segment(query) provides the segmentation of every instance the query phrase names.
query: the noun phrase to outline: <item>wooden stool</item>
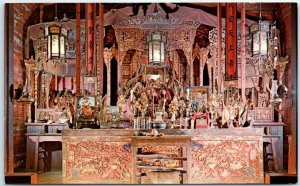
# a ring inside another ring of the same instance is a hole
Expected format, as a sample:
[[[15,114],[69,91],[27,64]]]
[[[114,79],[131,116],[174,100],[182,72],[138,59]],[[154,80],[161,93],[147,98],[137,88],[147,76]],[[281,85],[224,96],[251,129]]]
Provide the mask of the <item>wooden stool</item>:
[[[276,144],[278,140],[278,136],[273,136],[268,135],[264,136],[263,148],[264,164],[264,171],[267,172],[269,171],[268,161],[272,161],[274,162],[274,166],[275,172],[278,172],[278,162],[276,150]],[[272,152],[270,153],[268,153],[267,148],[270,144],[271,146]]]

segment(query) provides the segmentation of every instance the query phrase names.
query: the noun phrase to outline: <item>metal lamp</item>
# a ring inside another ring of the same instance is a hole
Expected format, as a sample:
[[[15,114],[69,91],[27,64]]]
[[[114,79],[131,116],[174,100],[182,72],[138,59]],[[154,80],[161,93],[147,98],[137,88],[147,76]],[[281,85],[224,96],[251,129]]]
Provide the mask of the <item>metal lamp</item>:
[[[252,32],[253,36],[253,55],[259,54],[263,56],[266,55],[267,55],[268,49],[268,35],[270,24],[268,21],[262,21],[260,20],[258,24],[255,24],[250,27],[250,31]]]
[[[265,56],[268,54],[268,33],[270,30],[270,23],[267,21],[262,21],[261,4],[260,2],[260,9],[259,20],[258,24],[255,24],[250,27],[250,31],[253,35],[252,34],[253,38],[252,54],[254,55]]]
[[[156,31],[156,32],[151,33],[147,36],[148,50],[148,64],[149,66],[158,67],[163,67],[167,65],[165,62],[165,52],[166,36],[164,35],[160,32]]]
[[[48,37],[48,59],[53,60],[58,59],[65,58],[66,53],[65,50],[66,50],[65,47],[67,34],[67,30],[61,26],[57,25],[53,25],[48,28],[48,31],[46,37]]]

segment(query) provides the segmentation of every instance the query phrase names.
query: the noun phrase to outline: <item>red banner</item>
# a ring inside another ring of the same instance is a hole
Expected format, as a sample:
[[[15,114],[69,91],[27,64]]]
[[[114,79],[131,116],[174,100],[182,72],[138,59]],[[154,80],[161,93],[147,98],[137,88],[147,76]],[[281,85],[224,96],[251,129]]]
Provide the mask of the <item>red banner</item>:
[[[94,34],[95,28],[94,30],[95,22],[95,4],[93,3],[87,3],[85,7],[85,11],[86,27],[86,63],[87,73],[91,75],[94,74],[95,71],[94,70],[96,65],[95,64],[95,55],[94,57],[95,49],[94,43],[95,37],[94,39]]]
[[[225,68],[225,81],[229,81],[236,80],[238,79],[237,52],[237,15],[236,17],[237,4],[235,3],[226,3],[226,49],[225,53],[226,57]]]

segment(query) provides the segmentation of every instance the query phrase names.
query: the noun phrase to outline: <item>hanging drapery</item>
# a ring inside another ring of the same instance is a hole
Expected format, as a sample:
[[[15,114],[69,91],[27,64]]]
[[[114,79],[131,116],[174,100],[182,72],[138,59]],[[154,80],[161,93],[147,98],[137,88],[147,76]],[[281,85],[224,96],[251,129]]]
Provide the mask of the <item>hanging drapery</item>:
[[[227,3],[226,6],[226,50],[225,75],[225,81],[229,81],[236,80],[238,79],[237,58],[237,15],[236,17],[237,4],[235,3]]]

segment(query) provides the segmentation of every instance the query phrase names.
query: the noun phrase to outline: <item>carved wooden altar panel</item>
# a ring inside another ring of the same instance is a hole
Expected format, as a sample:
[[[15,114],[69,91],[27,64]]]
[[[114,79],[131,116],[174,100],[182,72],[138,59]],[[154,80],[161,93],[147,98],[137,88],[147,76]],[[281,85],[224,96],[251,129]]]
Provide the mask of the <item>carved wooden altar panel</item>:
[[[69,137],[62,139],[68,141],[63,144],[63,183],[71,183],[75,184],[80,183],[85,183],[118,184],[130,184],[132,177],[132,166],[131,143],[130,138],[110,137],[109,136],[103,137],[98,137],[85,136],[80,137]]]
[[[187,151],[189,184],[210,184],[249,183],[263,183],[263,160],[262,156],[263,148],[263,129],[247,128],[234,128],[236,129],[213,130],[209,129],[197,130],[179,130],[175,129],[161,130],[166,136],[170,135],[175,137],[191,136],[191,148]],[[63,183],[76,184],[131,184],[133,180],[133,163],[132,152],[133,144],[131,140],[136,130],[124,130],[113,129],[109,130],[62,130],[63,166],[62,170],[63,178]],[[141,153],[149,154],[151,152],[157,154],[163,153],[173,157],[179,156],[185,154],[181,149],[173,146],[180,145],[175,141],[160,147],[151,144],[141,147]],[[168,161],[156,166],[176,167],[181,164]]]
[[[262,147],[262,139],[258,139],[257,137],[252,137],[237,139],[230,138],[222,139],[215,136],[214,138],[206,139],[195,137],[192,139],[191,158],[191,168],[190,183],[212,184],[221,184],[237,183],[241,184],[256,183],[264,183]]]

